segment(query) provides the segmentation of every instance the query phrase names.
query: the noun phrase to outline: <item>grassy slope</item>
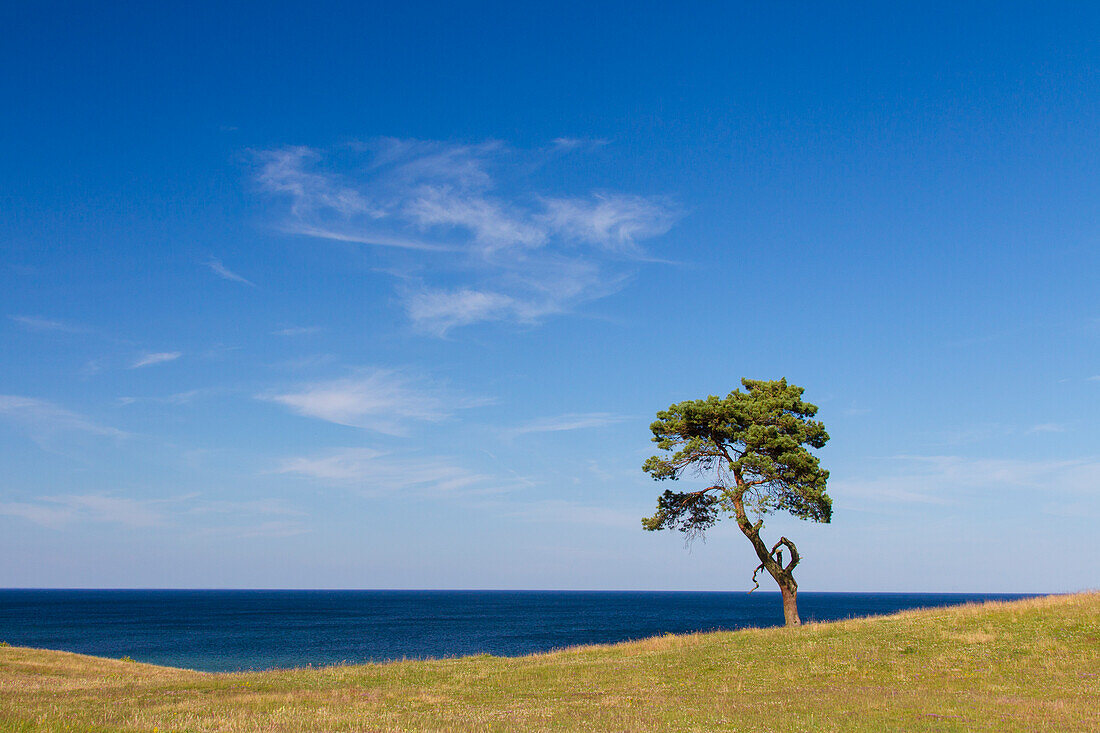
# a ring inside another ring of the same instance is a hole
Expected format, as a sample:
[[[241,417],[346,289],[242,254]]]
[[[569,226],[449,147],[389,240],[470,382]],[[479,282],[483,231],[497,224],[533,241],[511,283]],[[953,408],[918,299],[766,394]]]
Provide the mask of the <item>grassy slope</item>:
[[[805,626],[795,631],[775,629],[660,637],[622,645],[585,647],[520,658],[481,657],[238,674],[209,674],[57,652],[0,646],[0,730],[284,731],[457,729],[468,730],[558,729],[795,731],[800,730],[1100,730],[1100,592],[1013,602],[908,612],[890,616]]]

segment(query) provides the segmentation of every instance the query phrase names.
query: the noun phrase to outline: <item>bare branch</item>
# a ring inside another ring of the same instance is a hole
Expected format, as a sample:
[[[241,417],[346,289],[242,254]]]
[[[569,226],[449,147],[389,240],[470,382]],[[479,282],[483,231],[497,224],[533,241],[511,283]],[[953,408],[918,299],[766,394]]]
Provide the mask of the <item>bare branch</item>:
[[[778,564],[785,572],[789,573],[793,571],[794,567],[798,565],[800,561],[800,556],[794,543],[784,536],[772,547],[770,554],[775,557]],[[791,558],[787,565],[783,568],[782,551],[779,549],[784,546],[790,550]]]
[[[749,590],[747,593],[750,594],[754,591],[759,588],[759,583],[757,579],[757,574],[764,568],[764,564],[762,563],[757,566],[753,573],[752,578],[753,583],[754,581],[754,588]]]

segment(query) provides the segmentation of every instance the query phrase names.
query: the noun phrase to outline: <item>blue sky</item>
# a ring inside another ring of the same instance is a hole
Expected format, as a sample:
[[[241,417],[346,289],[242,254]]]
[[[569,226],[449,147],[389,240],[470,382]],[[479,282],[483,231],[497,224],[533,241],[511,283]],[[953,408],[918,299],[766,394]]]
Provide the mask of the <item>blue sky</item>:
[[[0,53],[0,248],[0,586],[182,587],[747,589],[755,560],[732,523],[685,551],[681,536],[641,531],[661,486],[642,473],[653,413],[675,401],[731,391],[744,377],[786,378],[805,388],[833,439],[820,453],[836,508],[830,526],[770,517],[764,535],[788,534],[800,546],[802,590],[1063,591],[1099,586],[1100,463],[1096,417],[1100,399],[1100,45],[1100,13],[1084,4],[557,3],[71,4],[6,4]]]

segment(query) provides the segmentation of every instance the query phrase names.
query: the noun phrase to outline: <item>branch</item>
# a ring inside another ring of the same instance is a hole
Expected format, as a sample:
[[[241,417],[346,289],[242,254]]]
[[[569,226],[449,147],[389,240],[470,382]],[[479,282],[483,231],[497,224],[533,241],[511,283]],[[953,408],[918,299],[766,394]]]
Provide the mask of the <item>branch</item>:
[[[691,465],[703,457],[712,458],[721,458],[724,456],[720,453],[710,452],[699,452],[685,455],[677,459],[675,458],[666,461],[671,465],[675,466],[679,468]]]
[[[713,441],[713,443],[720,452],[722,457],[724,457],[732,465],[735,461],[731,457],[727,448],[724,444],[718,441]],[[734,472],[739,485],[741,484],[741,478],[738,472]]]
[[[771,548],[769,555],[774,560],[781,571],[789,575],[800,562],[800,557],[796,547],[792,541],[785,537],[781,537],[779,541]],[[749,594],[759,588],[758,573],[762,570],[766,569],[765,562],[761,562],[754,570],[752,577],[754,588],[748,591]],[[787,565],[784,568],[783,563],[782,551],[780,548],[785,546],[790,550],[791,558]],[[774,571],[768,571],[773,573],[774,576]]]
[[[782,567],[782,552],[778,549],[784,545],[790,550],[791,558],[788,564],[782,569],[789,574],[800,561],[800,556],[794,543],[784,536],[772,547],[770,554],[776,558],[779,565]]]
[[[706,489],[701,489],[697,491],[691,491],[683,493],[684,500],[679,504],[682,506],[686,506],[691,501],[690,496],[701,496],[709,491],[713,491],[716,489],[721,490],[726,488],[721,484],[716,484],[712,486],[708,486]]]
[[[764,564],[762,563],[757,566],[753,573],[752,578],[753,583],[754,581],[754,588],[749,590],[747,593],[750,594],[754,591],[759,588],[759,583],[757,579],[757,574],[764,568]]]

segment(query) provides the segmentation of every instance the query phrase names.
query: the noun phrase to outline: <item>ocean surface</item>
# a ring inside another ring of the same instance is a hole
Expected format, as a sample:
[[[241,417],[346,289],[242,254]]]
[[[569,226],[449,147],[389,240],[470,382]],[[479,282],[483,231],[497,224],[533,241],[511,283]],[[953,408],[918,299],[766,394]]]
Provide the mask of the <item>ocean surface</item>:
[[[13,645],[62,650],[207,671],[249,670],[479,654],[520,655],[580,644],[617,642],[663,634],[783,624],[779,593],[730,592],[447,591],[96,590],[0,590],[0,639]],[[1026,597],[1014,594],[801,593],[798,600],[802,620],[831,620],[895,612],[904,609]]]

